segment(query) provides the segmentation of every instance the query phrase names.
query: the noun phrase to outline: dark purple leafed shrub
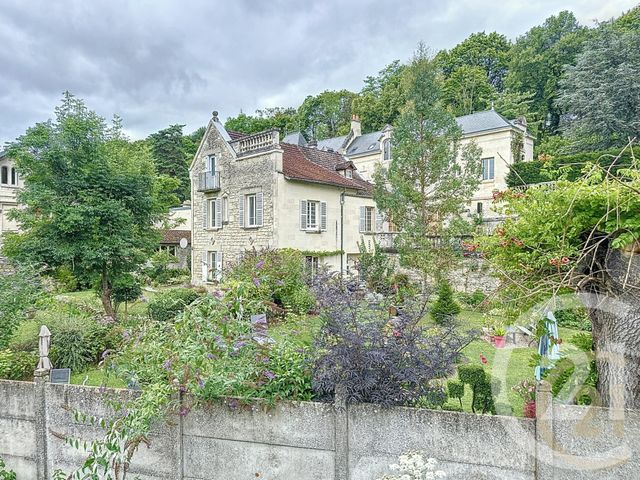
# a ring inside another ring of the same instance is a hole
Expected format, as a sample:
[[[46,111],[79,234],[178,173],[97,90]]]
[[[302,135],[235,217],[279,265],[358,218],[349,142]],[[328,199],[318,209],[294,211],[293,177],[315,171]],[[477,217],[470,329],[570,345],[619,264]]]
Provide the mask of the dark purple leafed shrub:
[[[420,326],[419,322],[425,315],[425,304],[407,304],[398,309],[398,316],[391,317],[386,305],[376,301],[374,296],[358,288],[358,280],[342,279],[335,275],[319,274],[314,281],[314,290],[320,306],[320,314],[324,322],[315,343],[313,387],[318,399],[330,400],[337,389],[343,392],[348,403],[370,402],[386,406],[416,404],[422,399],[430,397],[434,388],[432,380],[445,378],[453,373],[461,351],[473,338],[474,332],[459,333],[450,325],[426,329]]]

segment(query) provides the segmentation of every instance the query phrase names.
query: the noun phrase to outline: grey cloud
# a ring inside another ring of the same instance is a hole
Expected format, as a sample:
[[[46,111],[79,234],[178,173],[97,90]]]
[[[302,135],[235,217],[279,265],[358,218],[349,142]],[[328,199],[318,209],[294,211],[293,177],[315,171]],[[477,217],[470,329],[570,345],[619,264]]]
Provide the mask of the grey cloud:
[[[396,58],[407,59],[420,40],[436,49],[450,47],[476,30],[496,30],[514,38],[561,9],[571,9],[584,22],[607,18],[633,6],[636,1],[620,0],[608,2],[571,0],[561,6],[554,0],[533,1],[515,0],[511,2],[462,0],[453,1],[417,0],[390,2],[367,0],[307,2],[289,0],[191,1],[61,0],[57,2],[4,0],[0,14],[0,142],[11,140],[37,121],[48,119],[64,90],[71,90],[106,118],[119,113],[132,137],[142,137],[172,123],[185,123],[189,131],[205,123],[214,107],[224,116],[235,115],[241,109],[249,113],[262,106],[295,106],[307,95],[338,88],[360,89],[363,79]]]

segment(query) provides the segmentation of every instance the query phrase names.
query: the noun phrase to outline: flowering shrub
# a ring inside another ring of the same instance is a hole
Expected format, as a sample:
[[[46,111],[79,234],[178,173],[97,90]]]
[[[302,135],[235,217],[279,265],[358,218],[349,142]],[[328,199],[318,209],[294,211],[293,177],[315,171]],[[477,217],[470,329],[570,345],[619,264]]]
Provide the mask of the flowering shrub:
[[[289,249],[272,250],[268,249],[260,250],[246,251],[241,260],[231,267],[224,280],[226,285],[233,285],[239,283],[246,283],[248,298],[277,306],[293,313],[306,313],[314,307],[315,301],[308,287],[309,276],[304,267],[304,258],[301,252]]]
[[[436,470],[437,460],[433,458],[424,459],[422,452],[418,451],[410,451],[401,455],[398,459],[398,463],[390,465],[390,469],[398,472],[398,475],[386,475],[377,480],[434,480],[440,478],[444,478],[448,475],[442,470]]]
[[[350,279],[342,281],[338,276],[318,275],[314,282],[314,289],[320,305],[323,324],[314,346],[313,388],[319,398],[330,399],[338,388],[343,389],[348,403],[367,402],[388,405],[413,404],[423,398],[430,398],[434,387],[431,380],[445,378],[453,372],[461,351],[473,338],[474,332],[459,334],[453,326],[425,329],[418,324],[425,314],[425,305],[406,305],[400,308],[396,317],[390,318],[386,306],[373,301],[366,291],[359,290],[357,280]]]
[[[193,289],[179,288],[174,288],[158,294],[153,300],[149,302],[148,309],[148,314],[153,320],[160,321],[170,321],[180,313],[190,304],[198,298],[198,294]]]

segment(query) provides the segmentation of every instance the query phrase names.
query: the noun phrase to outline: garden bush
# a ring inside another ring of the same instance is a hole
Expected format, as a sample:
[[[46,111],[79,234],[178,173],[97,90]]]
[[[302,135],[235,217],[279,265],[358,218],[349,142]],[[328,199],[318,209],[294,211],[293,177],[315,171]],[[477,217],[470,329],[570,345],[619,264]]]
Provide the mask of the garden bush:
[[[75,276],[70,268],[66,266],[61,266],[56,268],[51,275],[54,280],[56,285],[56,289],[59,293],[63,293],[74,292],[78,290],[79,284],[78,280]]]
[[[456,315],[460,313],[461,309],[460,305],[455,301],[453,290],[449,282],[443,279],[439,284],[437,292],[437,298],[430,310],[431,316],[437,324],[444,324],[452,322]]]
[[[199,295],[193,289],[179,288],[175,288],[157,294],[148,304],[148,314],[150,318],[156,321],[169,321],[173,319],[179,314],[185,310],[185,308],[197,299]]]
[[[313,283],[321,307],[320,314],[324,323],[315,341],[314,350],[313,388],[319,399],[331,399],[337,389],[342,389],[348,403],[368,402],[389,405],[415,404],[422,398],[428,398],[437,387],[431,380],[444,378],[452,373],[464,347],[471,341],[476,332],[459,333],[451,326],[426,329],[418,324],[424,316],[426,305],[406,304],[400,309],[397,317],[389,319],[385,305],[370,301],[366,291],[359,290],[357,279],[341,280],[337,277],[318,276]]]
[[[585,352],[589,352],[593,351],[593,339],[591,334],[586,332],[582,332],[574,335],[569,339],[570,343],[576,346],[581,350]]]
[[[358,245],[360,254],[357,267],[361,280],[365,281],[368,289],[376,293],[387,294],[391,293],[391,284],[390,280],[394,273],[394,265],[390,256],[384,253],[375,239],[367,245],[362,237]]]
[[[452,380],[447,381],[447,389],[449,398],[453,398],[458,399],[460,404],[460,408],[462,409],[462,399],[464,396],[465,391],[464,387],[464,383],[462,381]]]
[[[28,311],[33,310],[47,298],[40,278],[37,272],[31,269],[25,268],[21,268],[11,274],[0,275],[0,349],[4,348],[8,345],[9,340],[19,323],[24,320]]]
[[[7,349],[0,351],[0,378],[12,380],[30,380],[32,379],[40,357],[36,353],[30,352],[15,352]]]
[[[479,305],[487,299],[487,295],[479,289],[471,293],[463,293],[465,292],[458,293],[458,297],[463,303],[472,308],[478,307]]]
[[[496,409],[494,401],[494,393],[499,393],[500,383],[497,379],[493,379],[484,369],[482,366],[474,364],[466,364],[458,366],[458,376],[461,383],[470,385],[472,392],[472,411],[475,413],[489,413],[496,414]]]
[[[231,266],[224,279],[224,286],[236,285],[239,283],[247,285],[246,292],[250,300],[264,303],[263,311],[268,311],[267,304],[272,303],[293,313],[307,313],[316,305],[308,285],[310,277],[309,272],[305,271],[304,257],[301,252],[290,249],[273,250],[269,249],[246,251],[240,261]]]
[[[143,274],[146,278],[148,282],[154,285],[163,285],[178,284],[184,280],[188,280],[191,272],[187,269],[172,268],[178,262],[177,258],[165,251],[161,251],[154,254],[149,261],[148,265],[143,270]]]

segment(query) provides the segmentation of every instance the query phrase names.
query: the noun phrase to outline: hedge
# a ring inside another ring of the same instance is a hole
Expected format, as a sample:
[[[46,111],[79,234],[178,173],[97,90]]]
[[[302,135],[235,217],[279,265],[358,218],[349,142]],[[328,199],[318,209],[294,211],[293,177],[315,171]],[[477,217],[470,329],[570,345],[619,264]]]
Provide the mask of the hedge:
[[[512,164],[506,178],[507,186],[512,187],[547,182],[557,180],[561,175],[566,174],[566,178],[572,181],[579,178],[586,163],[591,162],[597,163],[606,168],[610,166],[613,161],[620,153],[620,149],[610,149],[604,151],[579,153],[570,155],[557,156],[545,162],[537,160]],[[626,150],[612,168],[612,173],[622,168],[628,168],[632,163],[631,151]]]

